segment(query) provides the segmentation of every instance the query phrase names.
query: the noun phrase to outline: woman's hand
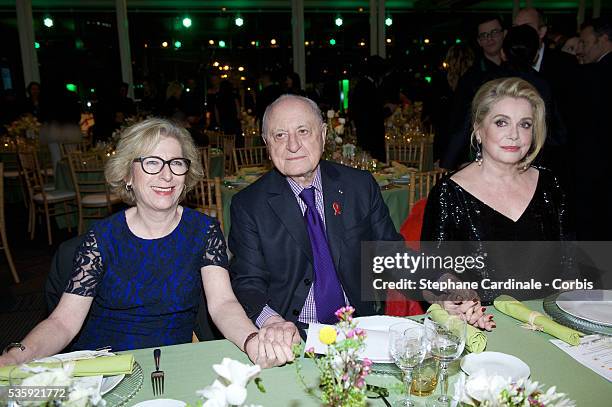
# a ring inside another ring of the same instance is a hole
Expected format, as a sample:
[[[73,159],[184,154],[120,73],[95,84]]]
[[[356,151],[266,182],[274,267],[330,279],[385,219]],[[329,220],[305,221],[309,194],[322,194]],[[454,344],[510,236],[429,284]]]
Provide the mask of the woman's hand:
[[[17,359],[13,358],[10,354],[10,352],[0,355],[0,367],[12,365],[16,365],[20,363]]]
[[[281,366],[289,362],[293,361],[294,357],[292,346],[295,344],[300,343],[301,339],[297,327],[293,323],[285,321],[282,317],[272,316],[266,321],[256,337],[247,344],[247,349],[245,350],[253,362],[258,364],[263,368],[277,366]],[[256,353],[254,347],[250,342],[257,342]]]
[[[452,301],[444,301],[440,304],[449,314],[456,315],[464,315],[468,323],[473,326],[489,331],[496,327],[492,314],[486,314],[486,308],[481,305],[480,301],[476,300],[470,301],[460,301],[456,302]]]

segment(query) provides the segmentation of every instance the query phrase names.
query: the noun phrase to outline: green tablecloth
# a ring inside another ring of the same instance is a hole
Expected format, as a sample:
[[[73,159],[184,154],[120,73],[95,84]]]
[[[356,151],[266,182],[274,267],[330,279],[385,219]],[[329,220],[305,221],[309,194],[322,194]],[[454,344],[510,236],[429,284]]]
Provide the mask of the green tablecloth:
[[[553,338],[545,333],[528,331],[517,326],[517,321],[496,311],[491,306],[490,311],[496,315],[497,327],[492,333],[488,333],[488,343],[487,350],[507,353],[517,356],[530,366],[532,379],[548,386],[556,385],[558,390],[566,393],[575,401],[577,406],[595,407],[608,405],[612,394],[612,386],[603,378],[579,364],[569,356],[548,341]],[[166,377],[164,398],[178,399],[193,404],[198,400],[195,391],[212,383],[215,377],[211,364],[220,363],[223,357],[229,357],[247,363],[247,357],[228,341],[218,341],[162,347],[161,365]],[[259,404],[265,406],[311,406],[319,405],[316,401],[308,397],[297,380],[294,365],[290,365],[279,368],[267,369],[260,374],[267,393],[260,393],[253,383],[249,385],[247,403]],[[153,398],[150,380],[150,374],[154,369],[152,349],[145,349],[132,352],[144,371],[145,381],[141,389],[128,405]],[[395,377],[372,375],[368,379],[369,383],[386,386],[397,383]],[[304,373],[312,380],[316,377],[315,367],[310,360],[303,360]],[[457,376],[458,361],[451,366],[450,389],[451,393]],[[531,301],[527,304],[533,309],[543,312],[541,301]],[[370,406],[384,406],[381,400],[372,400]],[[418,404],[424,406],[424,398],[414,397]],[[397,398],[393,394],[390,399]]]
[[[382,191],[382,196],[384,201],[389,208],[390,216],[394,224],[395,228],[399,231],[401,225],[408,215],[408,186],[388,189]],[[232,197],[240,190],[235,188],[222,187],[223,213],[223,218],[226,238],[229,234],[231,223],[230,206]]]

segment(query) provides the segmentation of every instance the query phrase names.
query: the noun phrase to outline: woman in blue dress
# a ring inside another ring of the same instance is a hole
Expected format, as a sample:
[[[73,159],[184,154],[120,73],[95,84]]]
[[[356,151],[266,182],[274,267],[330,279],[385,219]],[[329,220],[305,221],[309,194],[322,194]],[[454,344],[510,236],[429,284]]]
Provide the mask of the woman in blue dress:
[[[115,154],[106,165],[105,176],[113,191],[132,207],[93,224],[75,255],[72,276],[55,311],[30,332],[21,343],[0,357],[0,365],[17,363],[57,353],[73,341],[74,349],[94,349],[110,345],[116,351],[191,342],[200,295],[203,285],[209,311],[213,320],[224,336],[246,352],[252,361],[265,367],[283,364],[292,359],[291,343],[299,340],[299,334],[287,327],[279,332],[259,332],[245,313],[231,289],[225,241],[217,221],[197,211],[183,207],[179,203],[203,175],[201,163],[193,141],[185,130],[165,120],[148,119],[127,129],[120,140]]]

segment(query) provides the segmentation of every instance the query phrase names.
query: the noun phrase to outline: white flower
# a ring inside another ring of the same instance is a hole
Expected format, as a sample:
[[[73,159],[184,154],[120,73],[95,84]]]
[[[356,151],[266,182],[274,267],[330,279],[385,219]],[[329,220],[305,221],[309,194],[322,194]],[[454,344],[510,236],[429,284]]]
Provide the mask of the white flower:
[[[246,388],[241,386],[237,384],[230,384],[226,389],[226,399],[230,405],[242,405],[246,400],[247,396],[247,392]]]
[[[246,384],[253,378],[258,375],[261,370],[260,365],[252,365],[244,364],[229,358],[224,358],[221,364],[214,364],[213,368],[218,375],[226,380],[230,384],[236,384],[242,387],[246,387]]]
[[[341,137],[337,137],[336,136],[335,141],[337,144],[342,144],[343,140]]]
[[[344,118],[340,118],[338,119],[340,124],[344,125],[346,123],[346,119]]]
[[[213,365],[214,371],[219,375],[219,379],[215,380],[212,385],[196,392],[203,398],[207,399],[203,406],[206,407],[226,407],[230,405],[241,405],[246,401],[247,395],[247,391],[246,386],[251,379],[258,375],[261,370],[260,366],[244,364],[229,358],[224,358],[221,363]]]
[[[226,397],[226,386],[222,384],[219,380],[215,380],[212,385],[208,386],[205,388],[196,392],[198,394],[203,398],[205,398],[208,400],[202,405],[205,407],[226,407],[228,404]]]
[[[335,113],[334,110],[328,110],[327,113],[327,118],[330,119],[334,118],[335,117]]]

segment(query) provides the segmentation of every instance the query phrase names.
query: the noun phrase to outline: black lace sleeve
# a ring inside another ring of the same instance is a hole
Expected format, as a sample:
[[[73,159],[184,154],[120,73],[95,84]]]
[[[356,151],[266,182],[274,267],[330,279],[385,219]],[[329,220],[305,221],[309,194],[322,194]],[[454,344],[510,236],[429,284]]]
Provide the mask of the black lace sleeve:
[[[205,246],[205,250],[200,267],[203,267],[211,265],[219,266],[229,270],[229,264],[228,260],[226,244],[224,236],[220,229],[218,222],[214,221],[210,223],[207,231],[204,244]]]
[[[90,231],[83,242],[76,251],[73,263],[73,272],[70,280],[64,292],[87,297],[95,297],[97,290],[97,286],[103,276],[103,267],[101,254],[98,248],[96,238],[94,232]]]

